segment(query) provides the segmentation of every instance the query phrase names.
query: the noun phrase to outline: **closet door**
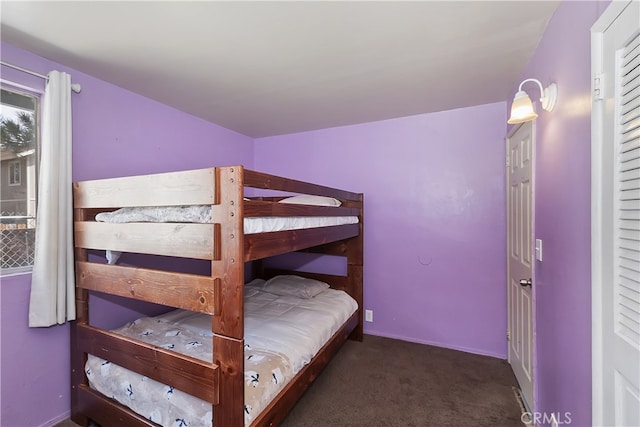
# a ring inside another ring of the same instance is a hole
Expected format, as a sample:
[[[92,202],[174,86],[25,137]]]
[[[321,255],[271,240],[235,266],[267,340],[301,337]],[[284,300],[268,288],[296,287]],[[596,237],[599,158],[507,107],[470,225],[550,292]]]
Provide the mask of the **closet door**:
[[[532,122],[526,122],[515,128],[507,138],[507,240],[508,302],[508,359],[520,387],[521,394],[528,411],[535,409],[534,396],[534,370],[533,357],[534,351],[533,326],[534,322],[533,301],[533,260],[532,256],[533,181],[534,166],[533,155],[534,136]]]
[[[626,3],[613,2],[594,27],[592,40],[594,51],[594,97],[592,166],[593,202],[592,223],[593,307],[593,425],[640,426],[640,2],[634,1]]]

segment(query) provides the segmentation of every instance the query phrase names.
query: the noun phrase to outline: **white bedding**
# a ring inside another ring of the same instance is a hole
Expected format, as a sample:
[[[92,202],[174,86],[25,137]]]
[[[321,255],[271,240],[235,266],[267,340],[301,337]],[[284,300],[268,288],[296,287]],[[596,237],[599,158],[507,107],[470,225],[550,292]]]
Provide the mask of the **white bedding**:
[[[178,222],[211,223],[211,206],[169,206],[167,207],[144,207],[122,208],[112,212],[103,212],[96,215],[96,220],[102,222],[117,223],[140,222]],[[244,233],[249,234],[309,228],[350,224],[358,223],[358,216],[346,216],[310,217],[304,216],[302,217],[250,217],[244,219]]]
[[[289,380],[307,364],[317,352],[357,309],[357,303],[343,291],[328,289],[308,300],[290,296],[280,296],[263,291],[257,286],[246,285],[245,293],[245,425],[249,425]],[[102,393],[115,399],[157,423],[168,426],[178,425],[201,426],[211,425],[211,405],[201,400],[90,355],[86,369],[90,385]],[[155,318],[140,319],[137,323],[127,325],[117,331],[151,343],[155,335],[158,344],[211,362],[211,316],[180,310],[176,310]],[[254,369],[257,358],[274,359],[283,356],[282,365],[261,376],[270,379],[268,395],[257,398],[248,395],[254,392],[258,368]]]

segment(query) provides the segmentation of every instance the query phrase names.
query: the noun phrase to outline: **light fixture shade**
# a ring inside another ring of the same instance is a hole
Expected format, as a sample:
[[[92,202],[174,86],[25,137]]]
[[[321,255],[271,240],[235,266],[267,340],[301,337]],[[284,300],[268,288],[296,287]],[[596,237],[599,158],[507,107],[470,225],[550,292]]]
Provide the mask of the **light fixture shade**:
[[[506,123],[512,124],[516,124],[525,122],[533,120],[538,117],[533,108],[532,102],[526,92],[521,90],[516,93],[511,109],[511,114],[509,119]]]

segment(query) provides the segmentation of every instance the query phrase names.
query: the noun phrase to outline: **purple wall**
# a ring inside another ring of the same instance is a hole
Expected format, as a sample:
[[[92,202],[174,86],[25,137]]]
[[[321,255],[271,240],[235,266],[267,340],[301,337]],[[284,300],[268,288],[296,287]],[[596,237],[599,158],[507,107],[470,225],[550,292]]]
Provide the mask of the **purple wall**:
[[[116,87],[2,43],[2,59],[44,73],[54,68],[72,73],[74,82],[82,83],[83,93],[74,96],[74,179],[78,180],[240,163],[256,169],[365,193],[365,308],[374,310],[374,322],[366,324],[365,332],[506,358],[505,210],[504,143],[507,102],[424,115],[261,139],[256,141]],[[535,234],[544,241],[544,261],[536,265],[536,411],[572,413],[573,425],[591,425],[590,213],[590,28],[609,2],[562,2],[523,75],[559,84],[559,100],[554,113],[543,112],[537,121]],[[0,289],[1,426],[48,425],[65,417],[69,411],[68,350],[68,326],[29,330],[26,325],[30,274],[2,278]],[[2,78],[40,88],[42,81],[2,67]],[[112,320],[105,314],[116,306],[101,299],[98,320],[107,324]],[[140,308],[121,307],[127,316],[134,316]]]
[[[537,347],[535,381],[536,392],[535,409],[539,412],[571,413],[572,425],[591,426],[591,315],[590,236],[590,118],[591,108],[590,85],[590,29],[609,2],[563,2],[550,22],[538,47],[521,77],[537,77],[545,86],[554,81],[559,85],[558,102],[553,112],[542,112],[535,123],[536,140],[535,237],[543,240],[543,261],[536,263],[534,288],[536,343]],[[538,97],[538,90],[532,85],[531,97]]]
[[[259,170],[365,193],[365,308],[374,310],[374,322],[364,324],[366,333],[431,344],[504,358],[506,353],[505,174],[505,156],[506,108],[504,102],[462,109],[330,129],[257,139],[255,145],[255,165]]]
[[[45,74],[53,68],[71,73],[73,82],[82,84],[82,93],[73,95],[74,180],[92,179],[231,164],[244,164],[251,167],[253,162],[253,139],[202,120],[14,47],[2,43],[2,60]],[[3,277],[0,288],[1,350],[0,354],[1,422],[2,427],[51,425],[69,416],[69,330],[67,325],[41,329],[27,328],[30,274]],[[113,324],[111,314],[116,310],[131,319],[148,308],[126,306],[121,308],[108,300],[95,298],[91,303],[97,322],[106,325]],[[37,88],[44,89],[44,81],[2,66],[2,79]]]
[[[27,325],[28,321],[28,314],[30,275],[17,275],[3,278],[0,287],[1,298],[0,319],[1,358],[0,362],[1,400],[1,427],[22,427],[44,425],[50,425],[67,417],[69,410],[69,325],[46,328],[29,329]]]

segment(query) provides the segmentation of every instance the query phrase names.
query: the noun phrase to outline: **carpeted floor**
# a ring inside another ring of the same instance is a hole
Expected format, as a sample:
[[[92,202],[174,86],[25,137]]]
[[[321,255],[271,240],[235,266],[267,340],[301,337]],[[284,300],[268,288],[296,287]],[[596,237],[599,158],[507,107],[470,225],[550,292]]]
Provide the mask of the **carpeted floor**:
[[[435,347],[367,335],[362,343],[348,341],[320,376],[311,386],[283,423],[281,427],[429,427],[522,427],[520,407],[513,390],[516,380],[507,362],[499,359]],[[60,426],[71,427],[76,424],[68,423]]]
[[[371,336],[365,336],[363,343],[348,341],[291,412],[282,426],[287,427],[347,426],[352,427],[424,427],[429,426],[522,427],[520,407],[513,390],[516,380],[507,362],[503,360],[430,346]]]

